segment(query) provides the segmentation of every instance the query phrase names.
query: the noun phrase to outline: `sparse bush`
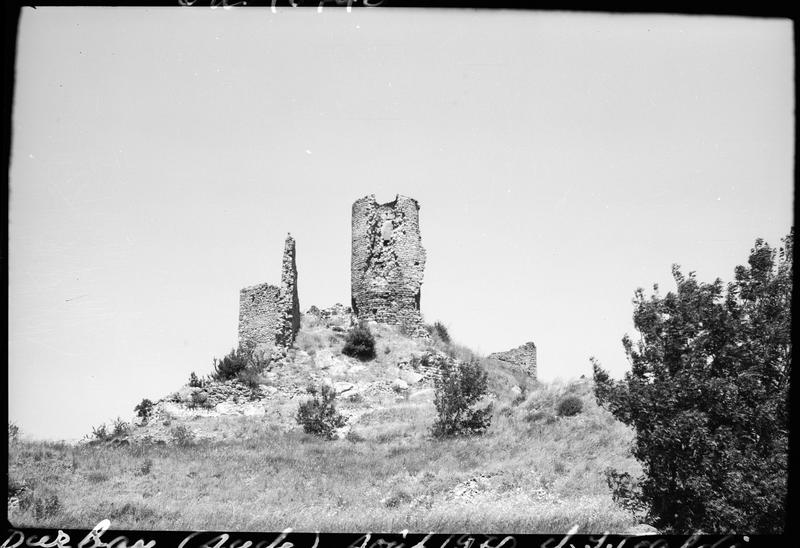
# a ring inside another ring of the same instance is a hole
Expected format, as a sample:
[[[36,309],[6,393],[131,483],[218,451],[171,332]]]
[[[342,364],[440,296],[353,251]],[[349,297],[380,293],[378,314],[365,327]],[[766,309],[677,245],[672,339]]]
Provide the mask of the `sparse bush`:
[[[361,403],[365,400],[362,394],[358,392],[355,393],[348,396],[347,395],[347,400],[351,403]]]
[[[195,444],[195,435],[186,425],[179,425],[173,428],[172,428],[170,432],[172,440],[176,445],[183,447],[190,446]]]
[[[153,463],[152,459],[148,458],[142,462],[142,463],[138,471],[139,475],[148,475],[150,472],[152,468]]]
[[[262,382],[261,373],[251,366],[249,366],[237,373],[236,377],[239,381],[247,386],[252,390],[257,390]]]
[[[214,371],[211,378],[218,381],[224,381],[236,378],[238,374],[246,368],[248,363],[248,359],[247,352],[241,347],[238,349],[234,349],[226,356],[219,360],[214,359]]]
[[[375,358],[375,339],[366,324],[360,324],[349,331],[346,337],[344,346],[342,350],[343,354],[363,360],[369,360]]]
[[[48,491],[40,492],[33,490],[25,490],[19,498],[19,508],[23,511],[29,511],[37,521],[45,520],[53,517],[61,510],[62,506],[61,502],[56,494]]]
[[[564,398],[559,402],[556,410],[558,416],[575,416],[583,410],[583,402],[578,396],[569,396]]]
[[[137,414],[137,416],[141,418],[143,423],[147,423],[152,413],[154,405],[152,401],[146,398],[145,398],[133,409]]]
[[[297,422],[302,426],[305,432],[327,439],[333,439],[335,429],[346,425],[346,420],[335,408],[335,391],[329,385],[323,385],[318,392],[314,387],[309,387],[308,391],[312,395],[312,399],[300,404],[296,417]]]
[[[199,378],[198,377],[194,371],[192,371],[190,375],[188,386],[192,387],[203,388],[204,388],[205,383]]]
[[[552,412],[541,410],[536,410],[524,416],[524,420],[528,422],[542,422],[546,424],[551,424],[557,421],[556,416]]]
[[[199,407],[209,409],[213,407],[208,399],[208,394],[203,391],[196,391],[191,394],[191,401],[186,405],[190,408],[195,408]]]
[[[104,423],[97,427],[92,427],[92,431],[91,438],[97,441],[101,441],[101,442],[110,440],[114,436],[108,429],[107,425]]]
[[[519,386],[521,391],[512,401],[512,406],[516,406],[522,403],[527,399],[528,393],[528,386],[525,384]]]
[[[111,434],[112,437],[125,436],[129,434],[130,430],[130,424],[119,417],[116,418],[113,424],[113,430]]]
[[[358,434],[355,430],[351,429],[352,430],[349,430],[345,438],[346,440],[351,442],[353,443],[357,443],[365,441],[365,439],[362,435]]]
[[[445,325],[438,321],[433,324],[433,333],[440,341],[446,345],[449,345],[451,342],[451,338],[447,329]]]
[[[8,443],[16,443],[19,439],[19,428],[16,424],[12,422],[8,422]]]
[[[86,473],[86,480],[92,483],[100,483],[104,482],[108,480],[108,475],[100,471],[94,470]]]
[[[8,498],[15,497],[19,497],[26,488],[24,483],[17,480],[10,474],[8,474],[8,489],[7,494]]]
[[[384,506],[388,508],[394,508],[402,504],[408,503],[412,500],[411,496],[404,490],[399,490],[394,493],[383,501]]]
[[[473,407],[478,400],[488,392],[488,375],[477,360],[462,362],[448,360],[443,362],[440,369],[441,377],[435,380],[435,403],[438,417],[432,428],[432,434],[437,438],[462,435],[475,435],[483,433],[489,426],[491,419],[492,403],[480,410]]]

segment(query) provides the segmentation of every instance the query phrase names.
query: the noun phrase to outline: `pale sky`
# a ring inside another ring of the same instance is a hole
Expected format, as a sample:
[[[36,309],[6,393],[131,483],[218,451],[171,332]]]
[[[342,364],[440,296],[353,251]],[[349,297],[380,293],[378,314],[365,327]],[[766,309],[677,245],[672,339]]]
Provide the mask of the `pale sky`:
[[[9,298],[9,417],[30,437],[75,440],[116,415],[129,419],[141,398],[157,399],[185,384],[191,371],[204,374],[237,343],[238,289],[261,282],[278,283],[285,234],[296,237],[301,310],[350,302],[350,217],[352,201],[371,193],[386,202],[399,193],[419,200],[422,241],[428,256],[420,304],[425,320],[445,322],[455,340],[486,354],[535,341],[541,380],[589,375],[592,354],[617,377],[628,368],[620,340],[632,331],[632,298],[636,287],[672,289],[671,264],[677,262],[703,280],[730,279],[758,236],[777,246],[792,224],[794,125],[793,41],[791,20],[730,17],[455,10],[316,9],[100,8],[24,9],[19,31],[11,162]]]

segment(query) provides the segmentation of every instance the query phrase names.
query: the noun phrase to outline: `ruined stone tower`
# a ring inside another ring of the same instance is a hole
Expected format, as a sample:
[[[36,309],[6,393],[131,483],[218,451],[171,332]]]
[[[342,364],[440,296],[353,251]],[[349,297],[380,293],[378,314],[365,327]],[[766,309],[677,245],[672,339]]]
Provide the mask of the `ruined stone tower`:
[[[289,347],[293,343],[300,326],[300,315],[297,285],[297,271],[295,257],[296,253],[294,240],[289,234],[286,239],[283,257],[281,283],[280,287],[265,283],[240,289],[239,334],[239,345],[259,350],[271,350],[276,347]]]
[[[372,320],[389,324],[402,326],[405,332],[413,336],[428,336],[423,326],[420,311],[421,286],[426,258],[419,231],[419,204],[414,199],[398,195],[394,201],[378,205],[373,194],[355,201],[352,208],[352,239],[351,294],[353,311],[360,320]]]

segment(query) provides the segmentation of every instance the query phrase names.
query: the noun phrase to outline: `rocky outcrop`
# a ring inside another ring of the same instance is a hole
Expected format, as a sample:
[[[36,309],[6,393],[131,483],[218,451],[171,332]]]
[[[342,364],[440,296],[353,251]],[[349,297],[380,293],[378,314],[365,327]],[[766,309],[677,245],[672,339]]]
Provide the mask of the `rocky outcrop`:
[[[526,373],[535,379],[537,374],[537,351],[534,342],[528,342],[519,347],[505,352],[494,353],[488,356],[489,359],[495,359],[522,371]]]

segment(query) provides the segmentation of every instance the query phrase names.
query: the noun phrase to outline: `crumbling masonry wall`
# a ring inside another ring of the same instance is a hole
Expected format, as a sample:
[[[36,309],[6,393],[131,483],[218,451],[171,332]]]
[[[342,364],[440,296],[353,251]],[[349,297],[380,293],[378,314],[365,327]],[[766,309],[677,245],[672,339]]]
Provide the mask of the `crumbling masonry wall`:
[[[525,373],[536,380],[537,375],[537,352],[536,345],[532,342],[527,342],[519,347],[508,351],[490,354],[487,358],[499,360]]]
[[[297,286],[296,249],[294,240],[289,234],[286,239],[282,265],[281,287],[265,283],[240,289],[239,328],[239,345],[260,350],[272,349],[278,347],[288,348],[293,343],[300,326],[300,316]]]
[[[419,230],[419,204],[414,199],[398,195],[394,201],[379,205],[372,194],[356,201],[352,208],[352,243],[351,288],[352,308],[359,320],[371,320],[394,325],[401,325],[409,335],[424,337],[427,333],[423,326],[420,311],[421,288],[426,258]]]

